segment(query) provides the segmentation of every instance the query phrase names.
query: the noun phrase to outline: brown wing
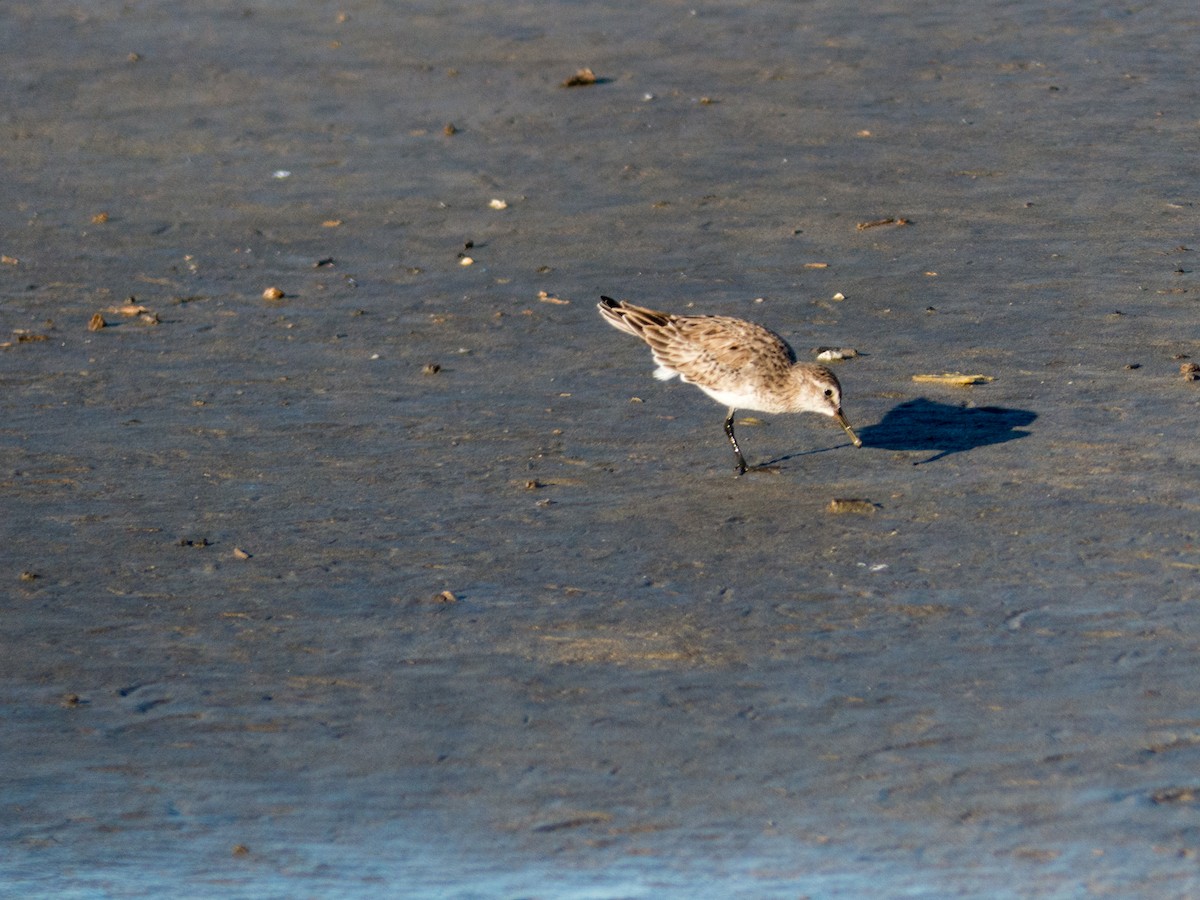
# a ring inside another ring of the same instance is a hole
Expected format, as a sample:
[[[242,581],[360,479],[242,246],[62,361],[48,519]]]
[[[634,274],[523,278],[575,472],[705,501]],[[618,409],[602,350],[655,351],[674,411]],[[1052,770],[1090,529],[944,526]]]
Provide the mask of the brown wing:
[[[795,355],[790,346],[779,336],[765,327],[736,318],[721,316],[678,316],[672,318],[661,349],[662,363],[678,369],[686,376],[685,368],[697,366],[743,371],[763,366],[787,368],[795,361]],[[648,336],[647,341],[658,350]]]
[[[790,367],[795,360],[793,349],[779,336],[763,326],[726,316],[680,316],[644,308],[605,297],[599,307],[602,314],[615,327],[641,338],[650,346],[656,364],[678,373],[684,381],[703,386],[727,381],[732,378],[747,379],[766,377]]]

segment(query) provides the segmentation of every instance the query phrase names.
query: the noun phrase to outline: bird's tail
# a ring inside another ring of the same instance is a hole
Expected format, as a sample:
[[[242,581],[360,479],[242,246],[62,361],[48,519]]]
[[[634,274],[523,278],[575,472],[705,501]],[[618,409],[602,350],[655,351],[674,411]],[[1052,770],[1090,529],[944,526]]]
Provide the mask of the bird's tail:
[[[644,330],[650,326],[662,327],[668,324],[671,318],[670,314],[641,307],[602,295],[598,308],[603,317],[615,328],[638,337],[643,337]]]

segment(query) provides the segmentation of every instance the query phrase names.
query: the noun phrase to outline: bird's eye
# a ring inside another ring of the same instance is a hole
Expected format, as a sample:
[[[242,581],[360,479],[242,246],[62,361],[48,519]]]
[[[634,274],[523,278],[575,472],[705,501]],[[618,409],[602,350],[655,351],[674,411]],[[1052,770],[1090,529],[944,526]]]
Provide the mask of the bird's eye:
[[[832,388],[827,388],[824,392],[824,396],[827,397],[831,397],[833,396],[833,392]]]

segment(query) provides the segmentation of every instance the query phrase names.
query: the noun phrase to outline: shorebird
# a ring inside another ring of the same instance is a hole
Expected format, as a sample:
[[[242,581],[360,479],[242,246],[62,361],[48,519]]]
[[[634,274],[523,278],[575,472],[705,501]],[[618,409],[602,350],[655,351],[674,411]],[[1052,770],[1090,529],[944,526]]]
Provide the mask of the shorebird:
[[[822,365],[797,362],[795,353],[783,338],[763,326],[732,317],[707,315],[679,315],[653,310],[603,296],[597,308],[609,324],[646,342],[658,367],[653,376],[665,381],[677,376],[729,408],[723,427],[735,454],[737,475],[743,475],[748,468],[734,433],[734,414],[737,409],[774,413],[814,412],[832,417],[841,425],[857,448],[862,445],[841,410],[841,387],[834,373]]]

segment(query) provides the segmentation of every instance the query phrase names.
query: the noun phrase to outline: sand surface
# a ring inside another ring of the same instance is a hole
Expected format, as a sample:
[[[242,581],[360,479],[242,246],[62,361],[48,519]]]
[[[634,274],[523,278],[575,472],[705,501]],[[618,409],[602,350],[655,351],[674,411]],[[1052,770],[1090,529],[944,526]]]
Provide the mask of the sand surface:
[[[1200,388],[1179,367],[1199,358],[1200,16],[1195,4],[755,2],[79,2],[16,0],[0,6],[0,584],[0,892],[17,897],[1183,897],[1200,895]],[[860,450],[828,419],[744,414],[737,427],[746,456],[777,469],[736,479],[719,407],[689,385],[656,383],[646,348],[605,325],[593,306],[601,293],[672,311],[740,315],[772,326],[809,359],[815,347],[854,347],[860,356],[835,364]],[[992,377],[969,388],[912,379],[945,371]],[[585,66],[596,84],[560,86]]]

